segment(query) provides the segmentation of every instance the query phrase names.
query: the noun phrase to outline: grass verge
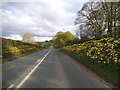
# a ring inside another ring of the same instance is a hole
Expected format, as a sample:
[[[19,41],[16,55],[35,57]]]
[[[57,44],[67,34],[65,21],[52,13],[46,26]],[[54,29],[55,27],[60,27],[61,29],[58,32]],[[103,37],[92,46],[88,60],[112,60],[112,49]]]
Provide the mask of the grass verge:
[[[119,87],[119,75],[120,77],[118,70],[118,65],[113,66],[116,68],[113,68],[106,64],[108,66],[106,66],[102,64],[95,63],[94,60],[93,60],[87,56],[85,55],[81,56],[80,57],[77,53],[64,50],[62,50],[62,51],[73,58],[77,61],[82,64],[86,67],[91,71],[94,73],[109,84],[111,87],[116,88],[114,87]],[[117,68],[116,70],[114,69]]]

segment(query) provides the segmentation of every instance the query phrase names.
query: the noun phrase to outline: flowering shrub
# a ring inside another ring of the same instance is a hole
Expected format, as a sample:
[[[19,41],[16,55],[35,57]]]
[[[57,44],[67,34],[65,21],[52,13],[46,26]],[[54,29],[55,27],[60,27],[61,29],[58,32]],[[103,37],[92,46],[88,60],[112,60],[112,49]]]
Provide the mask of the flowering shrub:
[[[28,45],[24,45],[16,46],[10,46],[6,45],[8,46],[3,46],[2,48],[2,52],[3,56],[2,54],[3,58],[13,55],[11,56],[18,56],[22,54],[23,53],[37,49],[37,47]]]
[[[113,38],[105,38],[98,40],[94,40],[88,41],[84,43],[80,44],[76,44],[69,46],[63,47],[62,50],[70,51],[73,52],[78,53],[81,57],[84,53],[85,54],[91,58],[94,59],[99,63],[120,63],[119,55],[120,53],[120,39],[117,39],[117,40]]]
[[[2,56],[0,56],[4,59],[11,57],[15,57],[15,58],[24,55],[22,54],[26,54],[32,51],[35,51],[39,49],[39,50],[43,48],[39,45],[35,44],[31,44],[20,41],[13,40],[9,39],[2,38],[2,45],[0,47],[2,48],[0,48],[2,52]]]

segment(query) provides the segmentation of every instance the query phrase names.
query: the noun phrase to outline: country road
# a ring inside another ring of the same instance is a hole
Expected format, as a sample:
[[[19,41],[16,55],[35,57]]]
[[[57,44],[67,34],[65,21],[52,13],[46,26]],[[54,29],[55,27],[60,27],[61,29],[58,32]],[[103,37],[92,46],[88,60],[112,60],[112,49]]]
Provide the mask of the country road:
[[[52,47],[49,49],[47,49],[34,53],[20,58],[7,63],[3,64],[2,69],[3,69],[2,74],[3,72],[3,77],[2,84],[3,88],[108,88],[108,86],[107,86],[101,82],[96,78],[88,72],[85,70],[76,62],[70,57],[66,55],[62,52]]]

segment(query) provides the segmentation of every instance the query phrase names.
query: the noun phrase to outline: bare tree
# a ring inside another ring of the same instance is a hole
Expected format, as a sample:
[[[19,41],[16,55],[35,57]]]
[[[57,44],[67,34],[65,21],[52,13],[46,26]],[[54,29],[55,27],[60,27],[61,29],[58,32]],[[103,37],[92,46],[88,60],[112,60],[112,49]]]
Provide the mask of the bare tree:
[[[86,2],[88,3],[84,3],[84,5],[81,10],[80,9],[77,13],[77,17],[78,16],[74,23],[77,24],[79,24],[81,28],[81,23],[83,28],[81,29],[80,27],[80,33],[85,35],[91,38],[94,37],[97,39],[99,39],[103,38],[103,35],[107,34],[107,37],[112,37],[119,38],[120,36],[120,34],[117,33],[120,33],[120,27],[119,22],[118,24],[120,18],[119,15],[120,17],[119,11],[120,13],[120,2]],[[106,31],[107,29],[107,33]]]

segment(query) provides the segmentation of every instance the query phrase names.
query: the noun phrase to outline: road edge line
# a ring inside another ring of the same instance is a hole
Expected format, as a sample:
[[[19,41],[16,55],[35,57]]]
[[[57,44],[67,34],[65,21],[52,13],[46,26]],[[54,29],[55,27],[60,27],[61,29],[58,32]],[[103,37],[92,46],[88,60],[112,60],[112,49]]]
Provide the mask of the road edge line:
[[[10,90],[11,88],[15,86],[15,84],[11,84],[6,90]]]
[[[25,77],[16,87],[16,88],[20,88],[26,81],[31,75],[38,67],[42,62],[48,55],[50,53],[51,49],[47,52],[47,53],[36,66],[29,72],[27,76],[25,76]]]

